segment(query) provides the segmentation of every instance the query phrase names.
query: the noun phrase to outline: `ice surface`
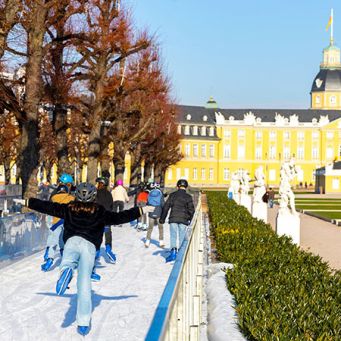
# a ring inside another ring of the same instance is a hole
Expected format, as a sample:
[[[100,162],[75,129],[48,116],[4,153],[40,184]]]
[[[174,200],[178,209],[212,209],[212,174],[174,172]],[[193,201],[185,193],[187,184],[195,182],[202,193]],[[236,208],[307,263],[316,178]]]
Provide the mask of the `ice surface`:
[[[117,263],[114,265],[106,262],[102,245],[100,264],[97,271],[102,277],[100,282],[92,283],[93,295],[93,313],[90,333],[84,337],[77,334],[76,313],[76,277],[71,281],[69,290],[61,298],[55,295],[55,284],[59,275],[58,266],[53,266],[52,271],[45,273],[40,270],[43,258],[43,251],[36,253],[0,270],[0,341],[18,340],[22,341],[31,340],[99,340],[103,341],[108,340],[126,341],[144,340],[156,308],[169,276],[173,264],[165,264],[165,258],[168,252],[158,247],[158,227],[154,228],[150,247],[146,249],[143,242],[146,232],[138,232],[127,223],[121,227],[112,227],[113,243],[113,250],[117,256]],[[165,223],[165,244],[169,247],[169,226]],[[60,263],[56,258],[56,265]]]

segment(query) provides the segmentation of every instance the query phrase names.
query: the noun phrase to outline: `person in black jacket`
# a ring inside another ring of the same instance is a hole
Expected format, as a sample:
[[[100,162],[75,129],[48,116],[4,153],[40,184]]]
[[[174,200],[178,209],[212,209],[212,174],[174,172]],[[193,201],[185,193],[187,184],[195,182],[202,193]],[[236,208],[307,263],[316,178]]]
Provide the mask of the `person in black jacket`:
[[[109,179],[105,177],[99,177],[96,179],[97,187],[97,193],[96,202],[104,207],[108,211],[113,211],[113,200],[112,196],[110,192],[107,188],[109,184]],[[116,261],[116,255],[112,251],[112,234],[110,225],[105,227],[104,231],[105,241],[105,251],[110,262],[114,264]],[[100,280],[100,276],[93,271],[92,279],[97,281]],[[100,255],[98,251],[95,259],[98,259]]]
[[[169,209],[170,211],[169,217],[170,231],[170,244],[171,250],[170,255],[166,258],[166,262],[169,262],[175,260],[177,253],[178,249],[177,244],[177,236],[179,241],[179,247],[180,247],[185,236],[186,230],[192,219],[195,211],[192,196],[185,191],[188,186],[188,182],[184,179],[180,179],[177,183],[178,191],[171,193],[162,210],[161,216],[159,220],[160,225],[164,223],[167,216]]]
[[[91,296],[91,275],[95,259],[96,250],[99,250],[102,240],[104,227],[107,225],[125,223],[137,218],[144,212],[152,212],[154,207],[146,207],[142,209],[137,207],[117,213],[108,211],[102,206],[95,202],[97,192],[96,187],[88,183],[82,183],[77,186],[75,194],[76,200],[66,204],[62,204],[31,198],[28,201],[23,199],[14,199],[19,203],[23,204],[36,211],[64,219],[64,233],[63,237],[65,245],[63,256],[60,266],[60,276],[56,285],[56,291],[58,295],[64,294],[72,278],[74,270],[78,268],[77,289],[77,316],[78,332],[82,335],[86,335],[90,329],[90,324],[92,307]]]

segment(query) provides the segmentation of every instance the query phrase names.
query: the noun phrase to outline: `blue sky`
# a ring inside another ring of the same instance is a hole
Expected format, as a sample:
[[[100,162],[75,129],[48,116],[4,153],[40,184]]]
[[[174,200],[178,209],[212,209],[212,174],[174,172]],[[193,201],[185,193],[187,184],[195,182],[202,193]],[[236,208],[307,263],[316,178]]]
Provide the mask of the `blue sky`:
[[[308,108],[310,103],[310,91],[313,80],[319,69],[319,64],[322,59],[322,51],[329,43],[329,33],[325,30],[330,14],[330,9],[334,8],[334,43],[341,48],[341,2],[328,0],[205,0],[124,0],[132,10],[135,21],[140,28],[146,28],[152,33],[156,35],[161,47],[165,70],[171,79],[173,87],[173,93],[178,103],[192,105],[204,105],[211,94],[222,108]]]

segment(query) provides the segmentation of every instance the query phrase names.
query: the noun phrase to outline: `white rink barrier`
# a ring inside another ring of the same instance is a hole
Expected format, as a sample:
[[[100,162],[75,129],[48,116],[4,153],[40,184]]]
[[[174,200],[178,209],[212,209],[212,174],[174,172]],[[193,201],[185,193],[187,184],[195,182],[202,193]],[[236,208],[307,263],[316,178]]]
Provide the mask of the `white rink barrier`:
[[[202,221],[201,196],[199,196],[195,213],[184,240],[180,248],[172,270],[156,311],[145,340],[150,341],[163,340],[168,341],[183,340],[199,340],[200,336],[200,325],[202,321],[202,312],[201,305],[203,297],[203,281],[205,230]]]

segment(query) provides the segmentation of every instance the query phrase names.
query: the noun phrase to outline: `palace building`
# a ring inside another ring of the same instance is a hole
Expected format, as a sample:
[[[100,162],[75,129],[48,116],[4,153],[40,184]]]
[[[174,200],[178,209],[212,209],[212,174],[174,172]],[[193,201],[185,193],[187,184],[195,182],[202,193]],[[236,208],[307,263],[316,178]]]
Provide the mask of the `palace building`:
[[[303,110],[288,109],[222,109],[211,97],[204,107],[179,105],[179,132],[182,136],[180,146],[181,151],[184,156],[182,160],[168,169],[166,173],[165,182],[167,186],[174,186],[178,178],[187,178],[191,186],[206,187],[220,187],[229,185],[232,173],[243,170],[247,170],[253,179],[255,170],[259,166],[263,166],[267,185],[272,186],[278,186],[280,181],[280,167],[283,162],[294,156],[298,171],[295,184],[304,187],[315,186],[316,170],[341,159],[341,72],[340,49],[334,45],[332,36],[329,46],[323,50],[323,59],[320,65],[320,70],[314,79],[311,89],[311,108]],[[341,192],[340,178],[331,180],[332,185],[327,192]]]

